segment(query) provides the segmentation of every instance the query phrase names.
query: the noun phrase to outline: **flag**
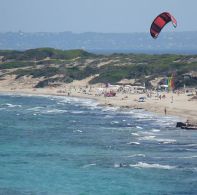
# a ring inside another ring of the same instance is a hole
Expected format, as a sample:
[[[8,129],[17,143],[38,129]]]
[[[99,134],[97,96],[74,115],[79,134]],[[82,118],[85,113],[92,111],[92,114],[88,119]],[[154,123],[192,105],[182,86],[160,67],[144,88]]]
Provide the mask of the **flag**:
[[[172,74],[171,77],[168,77],[168,82],[167,80],[169,90],[173,90],[174,88],[174,78]]]

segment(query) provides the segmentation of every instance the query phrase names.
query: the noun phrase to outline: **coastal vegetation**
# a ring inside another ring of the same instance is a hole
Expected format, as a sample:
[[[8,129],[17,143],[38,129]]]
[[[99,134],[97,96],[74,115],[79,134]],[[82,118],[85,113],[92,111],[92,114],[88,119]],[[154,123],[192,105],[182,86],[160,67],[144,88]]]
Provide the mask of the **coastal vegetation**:
[[[43,78],[34,87],[44,87],[56,82],[61,83],[68,83],[74,80],[81,80],[90,76],[94,76],[89,82],[90,84],[103,83],[110,83],[115,84],[119,82],[123,79],[134,79],[136,84],[145,84],[149,87],[152,87],[151,81],[159,77],[166,78],[173,75],[175,82],[175,87],[179,88],[185,85],[190,86],[197,86],[197,55],[186,55],[164,54],[160,55],[140,54],[124,54],[98,55],[92,54],[83,50],[67,50],[67,51],[50,48],[40,48],[36,49],[32,49],[24,51],[6,50],[0,50],[0,66],[1,80],[7,75],[16,75],[16,80],[26,76],[34,78]]]

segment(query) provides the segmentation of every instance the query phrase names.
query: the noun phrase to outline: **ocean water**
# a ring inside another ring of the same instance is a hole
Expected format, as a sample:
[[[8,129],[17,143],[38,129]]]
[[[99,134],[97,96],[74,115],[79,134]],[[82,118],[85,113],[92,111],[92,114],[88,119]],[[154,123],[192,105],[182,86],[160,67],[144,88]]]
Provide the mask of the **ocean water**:
[[[62,97],[45,96],[39,97],[1,94],[0,99],[0,194],[11,195],[101,195],[197,195],[197,131],[188,131],[175,128],[178,118],[167,116],[166,117],[146,112],[142,110],[121,110],[117,108],[101,107],[93,100]]]

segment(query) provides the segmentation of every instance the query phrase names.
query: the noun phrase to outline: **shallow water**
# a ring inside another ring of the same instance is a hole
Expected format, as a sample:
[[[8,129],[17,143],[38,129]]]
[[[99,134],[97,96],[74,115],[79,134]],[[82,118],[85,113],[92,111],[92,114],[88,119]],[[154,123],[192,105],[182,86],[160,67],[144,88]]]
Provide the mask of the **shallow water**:
[[[122,111],[117,108],[99,107],[95,101],[84,99],[56,97],[48,96],[38,97],[10,95],[0,95],[0,102],[0,194],[29,194],[41,194],[96,195],[127,195],[135,194],[144,195],[175,194],[179,195],[184,194],[197,194],[197,131],[186,131],[175,128],[177,118],[156,115],[140,110]]]

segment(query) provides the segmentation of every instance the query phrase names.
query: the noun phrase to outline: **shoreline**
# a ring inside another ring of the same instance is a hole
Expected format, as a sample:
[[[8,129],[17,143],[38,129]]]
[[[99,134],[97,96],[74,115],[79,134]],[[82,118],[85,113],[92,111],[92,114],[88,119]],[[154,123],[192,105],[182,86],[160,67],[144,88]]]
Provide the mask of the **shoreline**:
[[[75,89],[73,90],[69,90],[65,91],[63,87],[59,88],[47,88],[31,89],[33,88],[25,89],[6,89],[0,88],[0,93],[6,93],[22,95],[33,95],[37,96],[48,95],[52,95],[64,97],[86,98],[96,100],[100,106],[105,106],[118,107],[126,109],[142,109],[146,111],[162,115],[180,117],[181,123],[187,120],[191,121],[193,123],[197,123],[197,100],[192,101],[188,101],[189,99],[185,94],[177,95],[178,94],[173,94],[173,103],[171,99],[172,98],[172,94],[165,94],[166,98],[163,100],[154,97],[149,99],[147,98],[145,102],[138,102],[139,97],[145,96],[145,94],[118,94],[113,97],[104,97],[103,95],[99,96],[96,95],[95,90],[86,93],[82,89],[82,93],[81,91]]]

